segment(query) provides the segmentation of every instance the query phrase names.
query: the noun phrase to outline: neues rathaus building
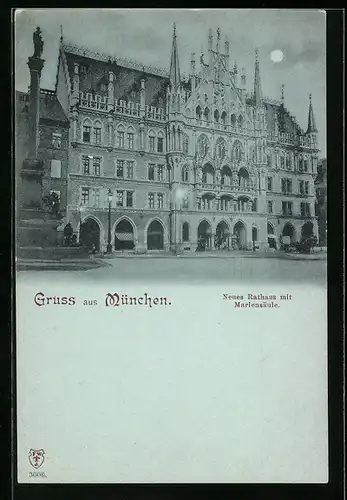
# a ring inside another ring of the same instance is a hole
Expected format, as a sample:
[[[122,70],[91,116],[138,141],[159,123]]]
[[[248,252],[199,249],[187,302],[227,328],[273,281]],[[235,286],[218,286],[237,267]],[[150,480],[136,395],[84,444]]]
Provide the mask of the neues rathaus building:
[[[304,132],[284,105],[283,92],[281,101],[264,98],[261,80],[261,61],[256,50],[252,91],[248,92],[245,72],[230,63],[229,41],[221,38],[220,31],[208,33],[208,52],[197,60],[192,53],[189,75],[183,77],[180,72],[177,34],[174,26],[171,57],[167,69],[145,66],[140,63],[91,51],[65,42],[61,36],[55,91],[41,91],[41,99],[57,101],[67,120],[63,130],[50,121],[49,136],[44,133],[50,154],[45,156],[45,187],[58,193],[67,218],[81,243],[94,244],[100,252],[106,249],[109,227],[109,206],[111,202],[112,250],[132,249],[134,245],[152,250],[166,250],[179,247],[187,251],[196,249],[198,241],[203,241],[207,250],[222,246],[243,249],[279,247],[284,237],[294,243],[307,236],[318,234],[315,212],[315,179],[318,161],[317,134],[311,95],[308,100],[308,125]]]

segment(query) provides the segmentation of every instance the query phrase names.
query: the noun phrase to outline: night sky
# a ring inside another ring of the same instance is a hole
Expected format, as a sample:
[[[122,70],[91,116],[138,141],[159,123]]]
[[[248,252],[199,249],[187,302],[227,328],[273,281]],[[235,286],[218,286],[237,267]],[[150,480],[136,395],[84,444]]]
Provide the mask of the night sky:
[[[189,74],[190,54],[195,51],[198,71],[201,50],[207,55],[208,28],[212,28],[215,42],[217,27],[221,30],[221,49],[223,53],[225,35],[230,39],[230,66],[236,61],[239,69],[245,68],[247,77],[247,89],[252,90],[254,74],[254,49],[259,48],[259,54],[263,95],[279,100],[281,95],[281,85],[284,84],[285,105],[296,118],[300,126],[305,130],[307,126],[309,96],[311,92],[318,131],[318,141],[321,152],[320,156],[325,157],[326,145],[325,21],[325,12],[316,10],[235,10],[193,10],[107,9],[21,9],[16,12],[16,58],[15,65],[17,90],[27,91],[29,82],[27,60],[33,53],[32,33],[38,25],[43,31],[45,65],[42,73],[41,88],[54,89],[60,36],[60,25],[63,25],[64,40],[100,52],[122,57],[128,57],[145,64],[159,66],[169,70],[173,23],[176,21],[181,73]],[[271,58],[271,52],[280,49],[283,53],[283,60],[275,63]]]

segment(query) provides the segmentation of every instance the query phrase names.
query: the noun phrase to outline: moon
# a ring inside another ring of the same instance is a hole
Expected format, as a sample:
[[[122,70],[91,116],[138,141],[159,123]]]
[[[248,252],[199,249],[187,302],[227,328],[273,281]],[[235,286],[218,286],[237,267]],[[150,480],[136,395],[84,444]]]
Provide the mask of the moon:
[[[273,62],[278,63],[282,61],[284,56],[283,52],[281,50],[277,49],[278,50],[273,50],[270,55],[270,58]]]

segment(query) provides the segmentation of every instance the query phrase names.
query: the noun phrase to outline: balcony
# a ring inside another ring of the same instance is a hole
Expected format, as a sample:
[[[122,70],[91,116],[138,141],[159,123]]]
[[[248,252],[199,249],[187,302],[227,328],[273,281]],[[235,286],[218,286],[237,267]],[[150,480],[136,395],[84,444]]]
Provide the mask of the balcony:
[[[79,96],[79,104],[81,108],[85,108],[95,110],[108,112],[108,97],[89,93],[85,93],[81,92]]]

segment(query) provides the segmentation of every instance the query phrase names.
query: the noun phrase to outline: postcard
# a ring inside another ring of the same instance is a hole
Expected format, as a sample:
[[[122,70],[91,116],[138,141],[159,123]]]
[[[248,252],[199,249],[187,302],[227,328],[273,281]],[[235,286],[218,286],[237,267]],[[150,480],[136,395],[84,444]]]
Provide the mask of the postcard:
[[[18,483],[328,483],[327,326],[326,135],[325,12],[317,10],[217,9],[46,9],[17,9],[15,19],[16,346],[16,437],[17,477]]]

